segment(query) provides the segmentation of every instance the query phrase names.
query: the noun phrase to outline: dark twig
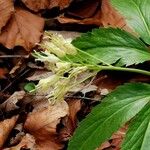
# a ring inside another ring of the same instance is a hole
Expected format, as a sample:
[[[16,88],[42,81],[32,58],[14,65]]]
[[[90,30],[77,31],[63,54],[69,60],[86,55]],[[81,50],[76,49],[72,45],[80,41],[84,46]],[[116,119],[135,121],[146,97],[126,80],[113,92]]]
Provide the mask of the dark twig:
[[[0,58],[29,58],[29,55],[0,55]]]
[[[4,88],[1,92],[3,93],[4,92],[12,86],[15,82],[26,74],[31,70],[29,69],[28,69],[24,71],[18,76],[16,77],[18,78],[16,78]]]

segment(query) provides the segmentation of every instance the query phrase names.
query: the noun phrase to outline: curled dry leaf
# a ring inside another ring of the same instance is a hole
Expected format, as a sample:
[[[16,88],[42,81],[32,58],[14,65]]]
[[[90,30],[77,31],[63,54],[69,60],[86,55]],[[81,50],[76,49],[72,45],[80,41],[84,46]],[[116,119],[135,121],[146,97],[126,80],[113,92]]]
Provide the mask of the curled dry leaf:
[[[49,150],[49,149],[53,150],[57,150],[62,148],[63,146],[58,139],[58,134],[57,136],[56,128],[60,121],[62,117],[65,117],[68,113],[68,104],[64,101],[60,102],[59,102],[54,105],[49,105],[48,107],[44,107],[39,110],[34,111],[28,115],[27,119],[24,126],[27,131],[35,137],[37,146],[38,147],[37,149]]]
[[[50,9],[54,7],[60,7],[58,8],[63,9],[67,7],[68,7],[71,2],[71,0],[22,0],[23,3],[30,9],[36,12],[37,12],[43,9]]]
[[[10,49],[14,48],[16,46],[22,46],[28,51],[32,49],[35,45],[37,43],[40,41],[40,37],[41,37],[44,25],[44,19],[40,18],[40,17],[33,14],[27,11],[20,8],[16,8],[14,12],[14,13],[9,21],[9,24],[4,27],[0,36],[0,43],[1,43],[6,47]]]
[[[62,139],[62,141],[66,141],[70,139],[73,134],[73,133],[77,127],[78,120],[77,119],[77,114],[80,110],[82,105],[81,100],[76,100],[76,99],[74,100],[68,100],[68,102],[67,102],[69,106],[69,116],[67,116],[64,118],[63,118],[62,122],[64,126],[65,127],[61,129],[60,133],[59,137],[60,135],[60,139]]]
[[[81,1],[75,1],[73,5],[75,7],[71,7],[67,12],[67,14],[68,14],[74,18],[75,17],[82,19],[89,18],[93,17],[95,14],[97,10],[100,6],[101,0],[91,0],[93,1],[89,0],[83,1],[85,0]]]
[[[38,150],[34,147],[36,147],[35,140],[33,136],[29,134],[26,134],[22,139],[20,143],[17,145],[9,148],[3,149],[6,150],[18,150],[25,149]]]
[[[1,149],[3,145],[7,139],[9,134],[15,125],[18,118],[18,116],[13,116],[12,118],[8,119],[5,120],[0,122],[0,147]]]
[[[62,16],[58,17],[57,20],[62,24],[66,24],[70,23],[75,24],[80,24],[93,25],[102,26],[102,24],[100,18],[101,13],[99,10],[93,17],[87,18],[82,20],[70,18]]]
[[[0,0],[0,16],[1,14],[0,21],[0,34],[1,32],[2,27],[4,27],[5,26],[7,22],[10,18],[13,13],[14,9],[13,5],[13,1],[11,0]]]
[[[70,15],[73,15],[71,16],[75,18],[64,17],[66,16],[61,16],[57,18],[60,23],[65,24],[69,23],[80,24],[94,25],[101,26],[101,19],[100,21],[101,15],[101,11],[100,6],[101,0],[95,0],[91,1],[89,0],[89,1],[77,8],[77,9],[67,13]],[[76,19],[79,18],[81,19]]]
[[[23,131],[23,123],[20,123],[18,124],[13,128],[12,133],[14,130],[14,133],[10,139],[9,142],[10,147],[12,145],[18,144],[22,139],[25,134]]]
[[[10,111],[18,108],[19,107],[15,104],[20,100],[23,99],[24,95],[25,97],[25,92],[23,91],[18,91],[16,92],[9,97],[5,102],[0,105],[0,109],[4,110],[5,111]]]
[[[77,126],[77,113],[80,111],[82,104],[81,100],[75,100],[77,99],[68,101],[69,109],[69,118],[72,123],[72,125],[74,128],[74,130]]]
[[[93,0],[94,5],[93,3],[91,6],[91,4],[87,7],[86,5],[85,9],[83,6],[82,12],[80,9],[79,10],[72,13],[71,11],[72,16],[73,15],[82,18],[82,19],[83,20],[79,19],[70,18],[63,16],[58,17],[58,21],[63,24],[71,23],[78,24],[83,24],[92,25],[108,27],[108,26],[122,28],[127,31],[130,32],[134,33],[133,32],[127,25],[124,18],[113,8],[110,2],[110,0],[103,0],[99,0],[99,2],[101,1],[101,7],[99,7],[99,6],[96,2],[98,2],[98,0],[95,0],[95,3]],[[97,8],[94,14],[90,17],[86,18],[86,13],[87,14],[89,14],[90,10],[92,12],[91,15],[96,6]],[[81,12],[80,14],[80,10]],[[85,18],[83,18],[84,16]]]

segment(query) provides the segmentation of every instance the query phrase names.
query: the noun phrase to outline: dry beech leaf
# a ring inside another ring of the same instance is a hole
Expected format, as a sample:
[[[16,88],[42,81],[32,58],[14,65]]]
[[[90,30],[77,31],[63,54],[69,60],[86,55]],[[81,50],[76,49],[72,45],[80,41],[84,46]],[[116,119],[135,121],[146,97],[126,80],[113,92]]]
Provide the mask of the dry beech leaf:
[[[50,0],[22,0],[23,3],[30,9],[36,12],[40,10],[48,8],[50,4]]]
[[[85,7],[84,5],[81,6],[77,8],[79,9],[67,13],[71,15],[74,17],[77,17],[82,19],[69,18],[64,16],[60,16],[57,18],[60,23],[65,24],[69,23],[80,24],[95,25],[99,26],[103,25],[101,23],[101,10],[99,5],[100,5],[101,0],[96,0],[92,1],[88,1],[88,2]]]
[[[105,27],[111,26],[112,27],[117,27],[122,28],[131,32],[131,30],[127,25],[124,18],[111,6],[110,1],[111,0],[102,0],[101,13],[101,24]]]
[[[10,137],[9,143],[10,147],[12,145],[18,144],[22,139],[24,135],[25,137],[25,133],[23,131],[23,123],[21,123],[17,124],[13,129],[12,132],[15,131],[15,132],[11,138]]]
[[[58,136],[56,131],[56,127],[60,122],[61,118],[66,116],[69,112],[68,108],[68,104],[64,101],[60,102],[59,102],[54,105],[49,105],[48,107],[44,107],[35,111],[31,112],[28,116],[24,126],[26,130],[27,131],[35,137],[37,146],[37,149],[49,150],[58,150],[62,148],[63,146],[58,139]]]
[[[97,9],[96,13],[92,16],[91,17],[82,19],[83,20],[77,19],[69,18],[62,16],[61,16],[57,18],[60,23],[65,24],[70,23],[81,24],[94,25],[108,27],[108,26],[115,27],[123,28],[125,30],[129,32],[130,32],[134,33],[133,32],[127,25],[124,18],[111,6],[110,1],[111,0],[102,0],[101,8],[97,7]],[[95,7],[94,5],[90,5],[89,8],[89,10],[91,10],[93,9],[92,6]],[[78,13],[80,12],[77,12],[76,16],[78,16]],[[84,10],[82,13],[83,16],[83,12],[86,13]],[[88,11],[87,7],[86,10]],[[75,12],[74,15],[75,17]]]
[[[36,70],[33,75],[27,78],[27,80],[32,81],[36,81],[47,78],[48,77],[52,75],[53,75],[53,73],[49,71],[43,70]]]
[[[69,4],[73,1],[71,0],[58,0],[58,7],[59,5],[60,9],[63,9],[69,6]],[[52,0],[54,2],[57,0]]]
[[[22,139],[20,143],[17,145],[9,148],[3,149],[6,150],[17,150],[26,149],[37,150],[36,147],[35,140],[33,136],[29,134],[26,134]]]
[[[1,148],[7,139],[8,136],[11,131],[15,125],[18,118],[18,116],[15,116],[9,119],[7,119],[5,120],[0,122],[0,148]]]
[[[59,7],[60,9],[61,10],[68,7],[72,0],[49,0],[50,2],[49,9],[53,8],[54,7]]]
[[[76,24],[80,24],[93,25],[102,26],[101,20],[100,19],[101,15],[101,11],[97,11],[97,12],[93,17],[84,19],[82,20],[77,19],[69,18],[62,16],[61,16],[56,19],[62,24],[66,24],[71,23]]]
[[[0,16],[1,14],[0,19],[0,34],[1,32],[2,27],[4,27],[5,26],[7,22],[10,18],[13,13],[14,9],[13,2],[13,0],[0,0]]]
[[[74,4],[75,8],[73,7],[70,8],[67,13],[68,14],[74,18],[75,17],[77,17],[81,19],[90,18],[94,16],[97,11],[97,10],[100,6],[100,4],[101,0],[91,0],[93,1],[89,0],[85,0],[87,1],[81,1],[77,2]]]
[[[116,8],[113,8],[110,2],[110,0],[102,0],[101,13],[101,22],[102,26],[107,27],[111,26],[112,27],[122,28],[122,29],[126,30],[126,31],[131,33],[135,35],[136,36],[138,36],[137,33],[134,32],[127,24],[123,16],[119,13],[118,12],[118,11],[114,9]]]
[[[0,109],[4,110],[5,111],[10,111],[18,108],[19,107],[15,104],[20,100],[23,99],[24,95],[25,97],[25,91],[15,91],[17,92],[13,92],[15,93],[11,95],[5,102],[0,105]]]
[[[73,133],[77,127],[78,122],[77,117],[77,113],[81,110],[81,106],[82,106],[81,100],[78,100],[74,99],[76,100],[71,99],[73,100],[68,100],[68,102],[67,102],[69,106],[69,116],[67,116],[64,118],[63,118],[62,122],[64,126],[65,127],[61,129],[60,133],[59,137],[60,135],[60,139],[62,139],[62,141],[66,141],[70,139],[73,134]]]
[[[16,8],[16,9],[10,20],[9,24],[3,28],[2,32],[0,36],[0,43],[1,43],[6,47],[10,49],[14,48],[16,46],[22,46],[28,51],[32,49],[35,45],[37,43],[40,41],[40,37],[41,37],[44,25],[44,19],[40,18],[40,17],[33,14],[25,10],[18,8]]]
[[[74,130],[77,126],[77,113],[81,110],[81,106],[82,106],[81,100],[70,100],[68,101],[69,109],[69,118],[72,123],[72,125],[74,128]]]
[[[71,2],[71,0],[22,0],[23,3],[30,9],[36,12],[37,12],[43,9],[50,9],[54,7],[60,7],[58,8],[63,9],[67,7],[68,7]]]

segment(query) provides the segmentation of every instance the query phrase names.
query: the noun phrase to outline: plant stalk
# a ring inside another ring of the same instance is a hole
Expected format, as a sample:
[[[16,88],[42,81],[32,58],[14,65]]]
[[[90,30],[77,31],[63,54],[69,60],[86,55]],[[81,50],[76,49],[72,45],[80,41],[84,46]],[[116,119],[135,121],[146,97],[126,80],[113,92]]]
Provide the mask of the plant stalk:
[[[112,70],[119,71],[123,71],[128,72],[137,73],[145,75],[150,76],[150,71],[140,70],[142,69],[128,68],[121,67],[109,66],[102,66],[98,65],[95,67],[98,67],[100,71],[101,70],[110,70],[114,71]]]

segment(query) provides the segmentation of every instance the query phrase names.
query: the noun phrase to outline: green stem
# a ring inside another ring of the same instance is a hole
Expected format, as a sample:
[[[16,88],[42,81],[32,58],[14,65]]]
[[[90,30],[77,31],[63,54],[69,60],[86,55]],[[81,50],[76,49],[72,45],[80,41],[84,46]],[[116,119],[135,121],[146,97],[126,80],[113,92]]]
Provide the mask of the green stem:
[[[126,68],[122,67],[108,66],[101,66],[97,65],[96,67],[100,69],[98,70],[110,70],[121,71],[130,72],[137,73],[145,75],[150,76],[150,71],[147,71],[133,68]]]
[[[99,71],[104,70],[111,70],[114,71],[112,70],[117,71],[131,72],[145,75],[150,76],[150,71],[140,70],[142,69],[128,68],[123,67],[109,66],[95,65],[91,65],[87,64],[84,66],[86,66],[91,70],[95,70]],[[83,65],[76,63],[71,64],[76,67],[79,66],[83,66]]]

